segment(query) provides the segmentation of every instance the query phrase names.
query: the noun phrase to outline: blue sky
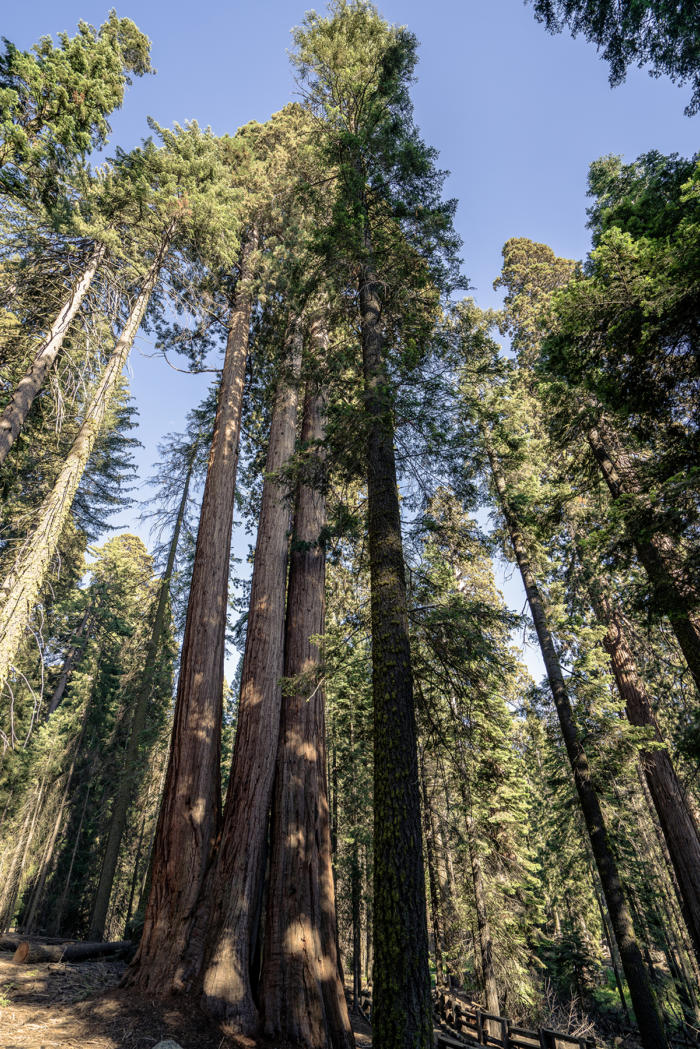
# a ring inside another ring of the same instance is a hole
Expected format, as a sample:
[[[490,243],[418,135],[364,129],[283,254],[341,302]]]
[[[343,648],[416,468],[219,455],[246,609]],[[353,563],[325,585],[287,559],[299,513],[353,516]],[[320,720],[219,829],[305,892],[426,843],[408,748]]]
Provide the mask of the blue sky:
[[[414,97],[416,119],[425,140],[440,151],[440,165],[451,172],[445,191],[459,200],[456,225],[464,241],[464,268],[480,306],[498,305],[499,298],[490,285],[500,270],[502,244],[513,235],[548,242],[558,254],[581,259],[590,243],[585,225],[586,179],[589,162],[604,154],[620,153],[628,160],[651,149],[688,155],[698,149],[698,120],[683,117],[687,91],[633,69],[623,86],[610,90],[607,66],[585,40],[547,34],[521,0],[388,0],[378,5],[387,20],[408,26],[421,42]],[[214,3],[209,0],[142,0],[117,4],[118,15],[131,17],[150,37],[157,76],[137,79],[112,122],[112,142],[128,149],[147,134],[147,114],[163,125],[194,119],[218,133],[230,132],[251,119],[262,121],[293,97],[294,85],[286,50],[291,46],[290,29],[302,20],[306,7],[302,0]],[[142,335],[131,358],[132,392],[141,417],[139,466],[142,478],[148,474],[162,434],[182,428],[185,412],[199,400],[212,376],[190,377],[173,372],[160,358],[146,356],[153,348]],[[24,49],[42,36],[65,30],[72,34],[79,19],[99,25],[107,16],[108,4],[87,0],[33,0],[4,5],[2,34]],[[505,586],[509,600],[520,609],[522,602],[517,585]],[[139,531],[130,513],[123,518],[124,526]],[[249,539],[238,536],[235,546],[245,551]]]

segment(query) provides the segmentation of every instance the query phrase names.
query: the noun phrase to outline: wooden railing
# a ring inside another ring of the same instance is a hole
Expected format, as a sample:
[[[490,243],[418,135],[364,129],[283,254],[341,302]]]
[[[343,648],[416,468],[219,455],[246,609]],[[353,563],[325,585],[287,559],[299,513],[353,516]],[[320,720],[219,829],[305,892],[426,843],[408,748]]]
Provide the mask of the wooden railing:
[[[581,1049],[595,1049],[596,1044],[594,1040],[544,1028],[532,1030],[515,1025],[507,1018],[486,1012],[475,1003],[461,1000],[440,989],[435,995],[435,1018],[440,1030],[436,1030],[436,1043],[439,1049],[451,1049],[469,1042],[487,1046],[499,1046],[503,1049],[569,1049],[572,1045]]]
[[[483,1011],[477,1003],[452,995],[443,988],[433,992],[436,1049],[461,1049],[466,1045],[498,1046],[502,1049],[570,1049],[575,1046],[579,1049],[596,1049],[596,1040],[545,1028],[532,1030],[513,1024],[510,1019]],[[687,1033],[670,1038],[671,1049],[700,1049],[700,1041]],[[363,988],[360,994],[359,1005],[364,1018],[371,1024],[372,999],[370,990]],[[628,1034],[634,1033],[630,1027]]]

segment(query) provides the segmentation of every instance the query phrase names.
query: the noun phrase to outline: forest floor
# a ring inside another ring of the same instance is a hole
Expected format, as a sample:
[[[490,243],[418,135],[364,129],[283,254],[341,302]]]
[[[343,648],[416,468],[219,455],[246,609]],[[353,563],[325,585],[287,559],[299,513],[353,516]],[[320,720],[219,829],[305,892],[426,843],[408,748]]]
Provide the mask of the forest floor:
[[[13,963],[10,954],[0,954],[0,1046],[4,1049],[152,1049],[159,1041],[170,1038],[186,1049],[273,1049],[268,1043],[241,1038],[226,1037],[220,1028],[189,1002],[178,999],[154,1000],[117,987],[126,964],[112,961],[92,961],[81,964],[51,963],[20,965]],[[361,1018],[354,1025],[357,1049],[371,1049],[371,1029]]]

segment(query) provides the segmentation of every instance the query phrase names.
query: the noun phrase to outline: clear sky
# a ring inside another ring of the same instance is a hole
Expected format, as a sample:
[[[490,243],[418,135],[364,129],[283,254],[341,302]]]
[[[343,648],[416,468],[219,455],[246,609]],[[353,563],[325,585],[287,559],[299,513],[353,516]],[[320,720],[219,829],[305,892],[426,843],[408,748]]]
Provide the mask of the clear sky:
[[[548,35],[522,0],[384,0],[378,7],[387,20],[407,26],[420,40],[419,61],[414,96],[416,118],[425,140],[440,151],[440,165],[451,172],[446,193],[459,199],[456,226],[464,241],[464,268],[480,306],[499,304],[491,285],[500,270],[502,244],[512,235],[548,242],[558,254],[582,259],[590,242],[585,224],[587,166],[593,159],[614,152],[629,160],[650,149],[690,155],[699,147],[699,121],[682,116],[688,92],[638,70],[631,71],[625,84],[611,91],[607,82],[608,68],[587,41]],[[156,76],[138,79],[127,93],[123,109],[112,118],[112,142],[128,149],[148,133],[146,117],[151,114],[162,126],[193,119],[219,133],[230,132],[251,119],[263,121],[293,97],[294,85],[286,50],[291,46],[290,31],[307,10],[303,0],[228,1],[141,0],[116,3],[118,15],[131,17],[151,39]],[[140,411],[140,477],[148,475],[161,435],[182,428],[185,412],[198,401],[212,376],[190,377],[173,372],[159,357],[148,357],[149,341],[141,336],[131,360],[133,397]],[[108,3],[85,0],[18,0],[4,4],[1,33],[21,48],[28,48],[42,35],[74,30],[79,19],[99,25],[107,15]],[[523,603],[516,586],[505,586],[510,601],[520,609]],[[124,525],[138,531],[131,514],[124,516]],[[239,537],[235,545],[244,550],[248,540]]]

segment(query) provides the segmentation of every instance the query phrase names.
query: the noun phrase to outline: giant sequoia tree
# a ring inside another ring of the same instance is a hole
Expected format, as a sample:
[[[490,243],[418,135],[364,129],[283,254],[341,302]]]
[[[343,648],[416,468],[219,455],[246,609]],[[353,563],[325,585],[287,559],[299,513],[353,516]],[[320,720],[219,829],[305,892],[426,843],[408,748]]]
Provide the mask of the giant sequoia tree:
[[[634,1011],[645,1048],[664,1047],[668,1031],[698,1022],[699,867],[697,683],[700,679],[698,555],[698,161],[647,153],[632,164],[605,157],[590,168],[592,252],[581,265],[523,237],[506,242],[499,313],[449,301],[459,279],[452,203],[441,200],[443,176],[415,127],[410,95],[417,43],[408,30],[388,25],[369,0],[332,0],[326,14],[309,13],[293,36],[300,101],[220,139],[192,124],[166,129],[93,172],[87,154],[103,145],[129,76],[149,71],[149,41],[118,16],[23,53],[8,43],[0,60],[0,677],[0,926],[33,934],[141,938],[125,982],[151,999],[177,992],[247,1039],[265,1037],[304,1049],[352,1049],[343,975],[352,973],[352,1012],[359,1011],[363,981],[371,984],[376,1049],[426,1049],[433,1041],[429,951],[437,977],[522,1025],[604,1036]],[[155,559],[129,534],[94,548],[111,510],[126,503],[134,425],[124,367],[141,322],[155,330],[157,350],[184,355],[192,372],[214,367],[217,379],[160,465],[152,507],[165,541]],[[551,29],[568,23],[606,48],[616,79],[637,59],[697,86],[688,5],[534,2]],[[506,610],[493,573],[498,551],[518,565],[547,676],[538,686],[518,659],[517,635],[527,620]],[[256,534],[251,578],[232,588],[232,528],[235,508]],[[243,655],[232,684],[223,677],[230,643]],[[492,327],[512,336],[512,356],[492,342]],[[182,641],[176,696],[171,675],[177,639]]]

